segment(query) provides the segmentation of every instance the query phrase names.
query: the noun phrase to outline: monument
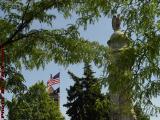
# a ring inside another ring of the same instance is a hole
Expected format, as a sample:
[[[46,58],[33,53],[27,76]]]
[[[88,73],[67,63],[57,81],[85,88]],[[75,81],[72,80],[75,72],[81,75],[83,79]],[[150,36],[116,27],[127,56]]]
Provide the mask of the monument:
[[[132,74],[131,69],[134,63],[134,57],[130,58],[129,56],[131,55],[128,54],[132,54],[131,56],[134,56],[134,49],[135,48],[131,47],[132,42],[125,34],[125,33],[120,30],[120,25],[121,23],[120,19],[120,15],[116,15],[118,16],[113,16],[112,21],[112,25],[114,32],[107,43],[110,49],[110,56],[109,61],[110,59],[110,63],[108,66],[109,75],[108,77],[109,91],[111,98],[111,100],[113,104],[111,110],[111,120],[136,120],[136,116],[134,112],[132,101],[132,85],[131,81],[132,79]]]

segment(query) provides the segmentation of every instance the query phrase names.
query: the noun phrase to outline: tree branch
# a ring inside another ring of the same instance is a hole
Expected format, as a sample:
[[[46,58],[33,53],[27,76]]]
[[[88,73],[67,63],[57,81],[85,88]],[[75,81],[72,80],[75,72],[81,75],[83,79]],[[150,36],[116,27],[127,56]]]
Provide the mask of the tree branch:
[[[36,32],[29,33],[18,38],[13,40],[9,40],[1,44],[0,47],[2,47],[6,46],[10,44],[14,44],[13,43],[23,39],[24,38],[26,38],[32,35],[39,33],[40,31]]]
[[[17,27],[17,28],[14,33],[10,35],[6,42],[2,43],[0,46],[1,47],[3,47],[9,44],[11,44],[23,38],[17,39],[14,40],[14,39],[19,32],[23,31],[24,28],[33,20],[38,16],[35,15],[37,15],[41,12],[43,12],[51,8],[57,3],[59,2],[55,1],[57,2],[51,0],[47,0],[47,3],[46,1],[44,2],[45,1],[37,2],[37,6],[38,5],[37,7],[41,5],[43,4],[44,5],[40,7],[42,8],[35,9],[37,8],[31,8],[33,9],[28,12],[27,11],[28,7],[29,9],[29,2],[27,5],[27,10],[26,8],[25,12],[22,17],[23,21],[22,19],[22,23],[20,23]],[[29,17],[25,18],[27,17],[24,17],[29,15],[31,17],[27,18]],[[34,14],[31,13],[35,12],[34,13]]]

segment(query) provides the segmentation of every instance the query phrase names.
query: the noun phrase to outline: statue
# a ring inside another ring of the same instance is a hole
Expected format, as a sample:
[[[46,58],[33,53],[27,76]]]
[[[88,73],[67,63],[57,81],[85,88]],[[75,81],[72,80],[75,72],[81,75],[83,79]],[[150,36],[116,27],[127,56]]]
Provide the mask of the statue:
[[[116,31],[120,29],[121,19],[120,21],[120,17],[119,13],[116,17],[116,15],[113,16],[112,21],[112,27],[114,31]]]

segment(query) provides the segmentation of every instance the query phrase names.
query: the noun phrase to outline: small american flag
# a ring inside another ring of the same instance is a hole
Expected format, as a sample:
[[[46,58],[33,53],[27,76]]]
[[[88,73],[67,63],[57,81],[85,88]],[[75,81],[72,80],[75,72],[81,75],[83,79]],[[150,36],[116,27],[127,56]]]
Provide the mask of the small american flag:
[[[58,73],[53,77],[50,78],[47,82],[47,86],[50,86],[60,83],[60,72]]]

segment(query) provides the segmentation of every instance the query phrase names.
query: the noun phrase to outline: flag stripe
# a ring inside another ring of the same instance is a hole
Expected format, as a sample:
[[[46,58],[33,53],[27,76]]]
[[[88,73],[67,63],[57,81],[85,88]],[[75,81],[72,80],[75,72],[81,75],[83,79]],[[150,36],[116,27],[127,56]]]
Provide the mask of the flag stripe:
[[[49,79],[47,83],[54,81],[55,81],[58,82],[56,81],[60,82],[60,80],[58,79],[50,79],[50,81]]]
[[[55,84],[59,84],[61,82],[59,81],[52,81],[47,84],[50,86]]]
[[[56,81],[52,80],[54,81],[50,81],[49,80],[48,85],[52,85],[60,83],[60,81]]]

